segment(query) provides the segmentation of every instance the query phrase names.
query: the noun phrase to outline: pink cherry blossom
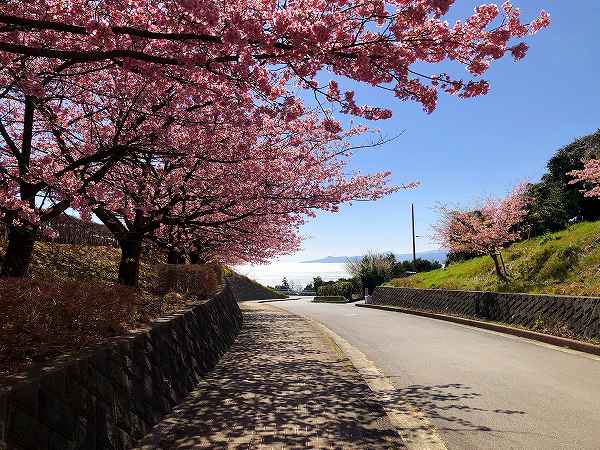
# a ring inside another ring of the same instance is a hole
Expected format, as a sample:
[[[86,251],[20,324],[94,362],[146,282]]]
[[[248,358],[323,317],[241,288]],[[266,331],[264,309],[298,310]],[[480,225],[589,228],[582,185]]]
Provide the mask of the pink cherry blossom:
[[[463,21],[450,24],[442,19],[455,2],[451,0],[366,0],[279,2],[242,0],[221,5],[208,1],[155,0],[119,2],[104,0],[12,0],[2,6],[0,46],[0,221],[29,240],[56,216],[73,207],[87,218],[94,211],[122,243],[124,261],[134,261],[143,239],[152,239],[164,246],[200,245],[212,259],[263,259],[298,246],[297,226],[318,210],[337,211],[341,204],[358,200],[375,200],[397,189],[388,183],[390,173],[355,174],[349,165],[354,139],[367,131],[363,125],[344,128],[338,114],[348,114],[368,120],[384,120],[393,115],[387,107],[363,104],[353,90],[343,86],[346,81],[377,87],[402,101],[417,101],[428,114],[434,112],[441,91],[464,99],[486,94],[491,86],[481,78],[496,60],[511,54],[518,60],[525,55],[524,37],[550,25],[545,11],[529,25],[523,22],[518,9],[509,4],[479,6]],[[463,81],[462,72],[431,75],[418,72],[416,66],[454,61],[471,73]],[[27,255],[9,254],[2,273],[21,276],[26,270]],[[233,243],[255,230],[256,235],[246,239],[247,247]],[[323,76],[334,79],[323,86]]]
[[[452,210],[445,207],[441,208],[441,220],[434,228],[435,238],[440,244],[452,252],[483,255],[490,255],[494,260],[498,277],[503,280],[506,275],[499,265],[498,254],[501,249],[520,238],[522,230],[522,224],[527,212],[528,198],[526,194],[527,184],[522,182],[506,197],[502,199],[489,198],[478,207],[473,210]]]
[[[582,191],[586,197],[596,198],[600,198],[600,160],[596,159],[592,159],[584,162],[584,167],[579,170],[575,170],[568,173],[573,179],[570,182],[570,184],[580,184],[584,187]]]

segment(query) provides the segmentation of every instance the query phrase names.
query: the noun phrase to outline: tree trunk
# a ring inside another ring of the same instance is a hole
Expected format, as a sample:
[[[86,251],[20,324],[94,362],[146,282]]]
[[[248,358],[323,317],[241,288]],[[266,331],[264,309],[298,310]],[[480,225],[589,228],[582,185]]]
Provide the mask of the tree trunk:
[[[203,257],[204,251],[203,247],[200,243],[195,243],[191,245],[191,249],[189,252],[189,256],[190,264],[201,264],[206,262]]]
[[[200,253],[197,251],[193,251],[189,253],[189,258],[190,264],[199,264],[200,260]]]
[[[189,260],[190,264],[208,264],[209,262],[206,257],[206,255],[199,251],[189,252]]]
[[[185,263],[183,255],[181,253],[174,249],[170,249],[168,253],[167,259],[167,263],[170,264],[181,264]]]
[[[0,275],[3,277],[23,277],[27,275],[31,264],[35,237],[37,230],[18,229],[12,226],[8,226],[8,244]]]
[[[502,267],[505,278],[509,278],[509,275],[507,270],[505,264],[501,251],[499,252],[498,253],[499,257]]]
[[[499,282],[506,282],[507,280],[506,276],[503,271],[498,258],[498,254],[496,253],[489,254],[494,261],[496,273]]]
[[[142,248],[142,233],[127,233],[123,238],[119,239],[119,243],[121,250],[121,256],[118,279],[119,284],[134,287],[138,287],[139,270]]]

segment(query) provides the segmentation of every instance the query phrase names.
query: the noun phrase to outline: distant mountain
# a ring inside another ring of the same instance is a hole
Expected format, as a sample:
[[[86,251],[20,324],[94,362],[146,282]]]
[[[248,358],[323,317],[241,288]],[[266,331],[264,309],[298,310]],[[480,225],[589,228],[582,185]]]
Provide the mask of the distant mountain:
[[[446,260],[447,254],[447,250],[430,250],[432,251],[418,252],[416,254],[417,258],[420,258],[432,261],[437,261],[443,264]],[[327,256],[327,257],[315,260],[306,261],[302,261],[302,263],[344,263],[348,260],[354,261],[359,260],[363,256]],[[408,261],[412,260],[412,253],[408,254],[395,254],[396,260],[399,261]]]

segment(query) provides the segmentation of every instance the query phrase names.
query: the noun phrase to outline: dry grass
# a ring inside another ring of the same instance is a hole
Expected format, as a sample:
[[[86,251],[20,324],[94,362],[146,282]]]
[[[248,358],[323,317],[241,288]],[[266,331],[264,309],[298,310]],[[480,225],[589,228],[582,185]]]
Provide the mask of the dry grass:
[[[188,284],[178,293],[172,292],[177,286],[157,292],[157,277],[164,255],[150,250],[145,251],[140,269],[140,291],[115,284],[120,256],[120,249],[83,245],[73,245],[36,242],[30,279],[0,279],[0,378],[23,370],[34,364],[44,362],[64,353],[74,352],[104,342],[112,337],[124,334],[153,320],[189,305],[194,300],[211,296],[219,279],[216,267],[202,268],[196,266],[195,272],[207,275],[194,278],[195,284]],[[4,253],[5,242],[0,241],[0,256]],[[180,274],[187,269],[179,269]]]
[[[168,313],[181,309],[192,303],[185,296],[172,293],[160,296],[114,284],[87,281],[24,279],[5,278],[0,280],[0,296],[2,307],[0,311],[0,378],[24,370],[34,364],[44,362],[63,353],[68,353],[99,344],[114,336],[122,335]]]
[[[3,305],[0,311],[0,377],[23,370],[34,364],[46,361],[61,354],[80,350],[103,342],[112,337],[125,334],[130,330],[139,328],[150,321],[169,313],[183,308],[191,303],[186,297],[176,294],[158,296],[118,285],[84,281],[76,281],[3,278],[0,282],[0,296]]]
[[[0,279],[0,379],[28,368],[33,364],[45,362],[61,354],[79,351],[146,325],[150,321],[183,308],[199,299],[208,298],[222,281],[222,269],[216,266],[170,266],[171,284],[164,285],[161,273],[170,272],[163,269],[164,255],[148,249],[143,254],[140,270],[140,289],[136,290],[116,284],[120,252],[119,248],[35,242],[31,278],[21,279]],[[6,243],[0,240],[0,266]]]
[[[203,265],[180,265],[162,264],[155,267],[156,277],[156,289],[159,294],[165,294],[169,292],[176,292],[185,296],[203,299],[208,297],[214,293],[217,288],[223,281],[223,271],[221,267],[215,264]]]
[[[33,258],[30,270],[32,277],[42,279],[85,280],[108,283],[113,283],[117,280],[120,257],[120,249],[112,247],[106,247],[86,245],[60,244],[45,242],[35,242]],[[142,256],[140,268],[140,288],[147,290],[151,290],[155,281],[156,276],[155,267],[165,261],[165,255],[151,249],[144,249]],[[0,266],[6,249],[6,242],[0,239]]]

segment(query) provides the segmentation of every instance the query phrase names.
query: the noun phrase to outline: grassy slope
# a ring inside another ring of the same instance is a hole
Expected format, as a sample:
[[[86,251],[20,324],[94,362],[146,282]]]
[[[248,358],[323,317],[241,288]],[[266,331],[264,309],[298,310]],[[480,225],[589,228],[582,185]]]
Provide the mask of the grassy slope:
[[[600,296],[600,221],[575,224],[565,230],[524,241],[514,244],[503,251],[504,260],[512,279],[509,285],[503,286],[497,284],[492,260],[489,256],[481,257],[461,263],[453,264],[446,268],[405,278],[395,279],[385,285],[401,287],[434,288],[480,290],[497,290],[517,292],[546,293],[569,295],[579,295]]]
[[[108,282],[115,282],[117,278],[120,255],[120,249],[109,247],[78,245],[59,244],[43,242],[35,242],[31,272],[34,277],[42,279],[52,278]],[[140,287],[150,286],[155,276],[154,265],[166,262],[164,256],[156,252],[148,251],[143,254],[140,270]],[[276,291],[244,276],[236,274],[245,279],[254,286],[265,289],[273,293],[273,298],[287,298],[287,296],[280,294]],[[6,248],[6,242],[0,240],[0,264]],[[225,268],[225,277],[232,273],[230,268]]]
[[[263,289],[267,291],[272,294],[272,298],[277,299],[284,299],[288,298],[288,296],[280,293],[277,291],[267,286],[261,284],[256,281],[249,278],[234,271],[230,267],[224,266],[224,276],[227,277],[233,276],[234,273],[238,277],[244,280],[251,285],[255,286],[256,288]]]
[[[120,255],[120,250],[116,248],[95,246],[58,244],[42,242],[36,242],[31,270],[33,276],[37,278],[51,278],[85,280],[93,280],[105,282],[115,282],[117,278]],[[153,266],[163,261],[160,255],[155,253],[144,253],[140,270],[140,286],[148,286],[154,276]],[[6,243],[0,240],[0,260],[4,254]]]

